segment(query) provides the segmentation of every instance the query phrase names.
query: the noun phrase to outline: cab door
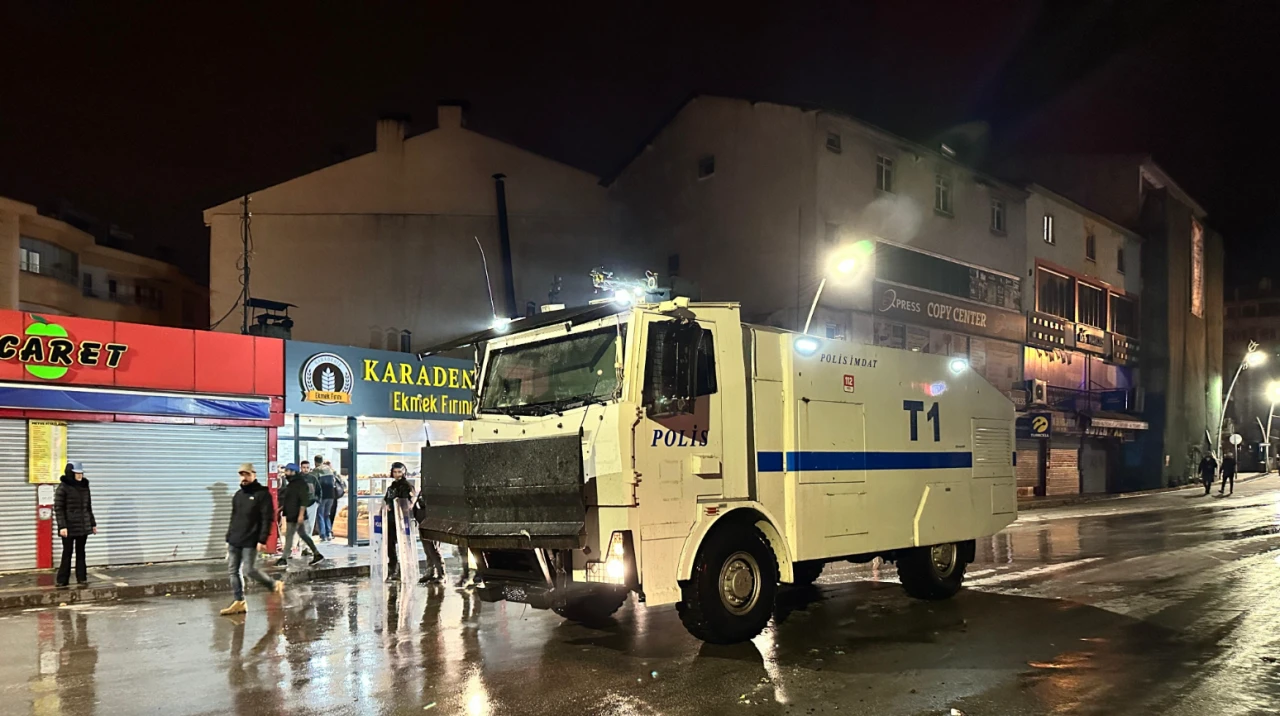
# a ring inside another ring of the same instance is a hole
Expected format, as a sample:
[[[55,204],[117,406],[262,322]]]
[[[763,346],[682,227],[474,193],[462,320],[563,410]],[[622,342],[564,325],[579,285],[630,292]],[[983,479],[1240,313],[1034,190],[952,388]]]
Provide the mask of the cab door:
[[[636,490],[640,520],[641,574],[648,605],[670,603],[680,599],[675,572],[685,539],[690,533],[702,504],[722,500],[724,480],[723,398],[715,359],[719,336],[716,324],[706,321],[689,321],[689,331],[697,331],[689,367],[696,371],[695,388],[688,404],[676,405],[659,397],[668,373],[679,368],[680,357],[673,355],[662,324],[673,319],[656,317],[643,325],[639,342],[642,358],[639,417],[633,434],[635,465],[639,480]]]

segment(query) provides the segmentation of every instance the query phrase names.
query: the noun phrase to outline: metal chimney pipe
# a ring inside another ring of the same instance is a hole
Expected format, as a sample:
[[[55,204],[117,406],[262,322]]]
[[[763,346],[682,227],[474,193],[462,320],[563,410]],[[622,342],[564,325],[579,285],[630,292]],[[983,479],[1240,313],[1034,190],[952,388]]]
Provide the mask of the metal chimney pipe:
[[[514,282],[514,276],[505,189],[505,175],[501,173],[494,174],[500,248],[503,276],[503,287],[507,318],[515,318],[519,316],[515,295]]]

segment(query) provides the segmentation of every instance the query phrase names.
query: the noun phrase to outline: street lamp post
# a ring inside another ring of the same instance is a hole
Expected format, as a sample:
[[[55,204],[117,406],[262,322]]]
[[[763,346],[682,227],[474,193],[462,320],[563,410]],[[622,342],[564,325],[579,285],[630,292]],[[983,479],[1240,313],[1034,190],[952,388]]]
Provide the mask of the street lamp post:
[[[830,261],[816,292],[805,322],[802,333],[808,334],[812,320],[821,296],[829,278],[833,276],[840,277],[851,275],[858,268],[859,262],[853,254],[848,255],[836,254]]]
[[[1271,467],[1270,463],[1271,451],[1271,428],[1276,404],[1280,402],[1280,381],[1271,381],[1266,388],[1266,395],[1269,401],[1268,420],[1266,424],[1263,440],[1264,452],[1264,472],[1269,474]],[[1259,418],[1259,423],[1261,428],[1261,422]]]
[[[1266,354],[1258,350],[1259,344],[1251,340],[1248,345],[1248,349],[1241,361],[1225,396],[1220,413],[1219,425],[1217,431],[1215,445],[1211,446],[1211,451],[1218,459],[1220,464],[1222,458],[1221,451],[1221,438],[1225,420],[1225,414],[1233,391],[1241,372],[1248,367],[1256,367],[1266,361]]]

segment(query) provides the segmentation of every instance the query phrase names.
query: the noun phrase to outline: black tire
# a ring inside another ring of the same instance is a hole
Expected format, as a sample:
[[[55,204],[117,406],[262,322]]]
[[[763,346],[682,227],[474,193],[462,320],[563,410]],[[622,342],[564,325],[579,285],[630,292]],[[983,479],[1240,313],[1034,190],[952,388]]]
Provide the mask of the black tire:
[[[897,569],[900,581],[907,593],[914,598],[928,600],[942,600],[954,596],[960,589],[967,564],[958,545],[951,543],[928,547],[918,547],[900,551],[897,557]]]
[[[812,585],[822,573],[825,566],[823,562],[810,561],[808,562],[798,562],[793,564],[793,577],[792,586],[797,587],[804,587]]]
[[[602,590],[598,592],[576,598],[562,606],[551,608],[555,613],[568,620],[589,625],[600,624],[608,621],[616,611],[622,607],[629,595],[628,591],[621,589],[614,590]]]
[[[764,534],[750,523],[733,523],[719,526],[705,539],[699,550],[691,579],[681,582],[682,600],[676,606],[682,622],[692,635],[706,642],[718,644],[731,644],[750,640],[762,631],[772,616],[778,581],[778,570],[775,556]]]

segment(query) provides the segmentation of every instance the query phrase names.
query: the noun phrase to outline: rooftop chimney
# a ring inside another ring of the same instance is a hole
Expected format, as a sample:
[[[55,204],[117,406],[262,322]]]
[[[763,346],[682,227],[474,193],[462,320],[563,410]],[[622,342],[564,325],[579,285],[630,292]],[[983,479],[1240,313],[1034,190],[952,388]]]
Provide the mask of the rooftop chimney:
[[[466,113],[467,105],[466,101],[452,100],[440,100],[437,104],[437,119],[438,129],[445,130],[462,128],[466,126]]]
[[[376,122],[376,149],[377,153],[402,154],[408,123],[408,117],[401,115],[385,115]]]

